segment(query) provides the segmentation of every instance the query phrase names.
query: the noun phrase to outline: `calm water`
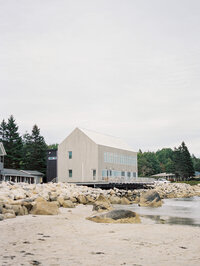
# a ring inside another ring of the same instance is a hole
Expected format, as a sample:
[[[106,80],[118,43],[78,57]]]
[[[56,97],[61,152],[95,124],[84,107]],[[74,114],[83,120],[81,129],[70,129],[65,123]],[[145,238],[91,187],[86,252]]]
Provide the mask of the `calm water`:
[[[128,205],[122,207],[128,209],[129,209],[138,213],[142,217],[148,218],[155,222],[156,223],[179,224],[189,225],[196,226],[200,226],[200,197],[193,197],[191,198],[166,199],[162,201],[164,202],[164,203],[162,207],[155,208],[145,207],[140,207],[136,204]],[[119,205],[116,207],[119,208]]]

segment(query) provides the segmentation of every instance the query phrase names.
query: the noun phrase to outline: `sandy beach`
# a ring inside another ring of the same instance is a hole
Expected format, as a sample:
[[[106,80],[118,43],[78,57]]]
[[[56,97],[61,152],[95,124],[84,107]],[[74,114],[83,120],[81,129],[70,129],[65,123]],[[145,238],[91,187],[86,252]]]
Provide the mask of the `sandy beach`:
[[[188,265],[199,265],[200,259],[200,227],[176,225],[154,224],[143,220],[141,224],[101,224],[86,220],[85,218],[93,213],[92,206],[84,205],[80,205],[73,209],[67,209],[61,208],[61,214],[53,216],[39,216],[33,215],[19,216],[14,219],[8,219],[0,222],[0,265],[84,265]]]

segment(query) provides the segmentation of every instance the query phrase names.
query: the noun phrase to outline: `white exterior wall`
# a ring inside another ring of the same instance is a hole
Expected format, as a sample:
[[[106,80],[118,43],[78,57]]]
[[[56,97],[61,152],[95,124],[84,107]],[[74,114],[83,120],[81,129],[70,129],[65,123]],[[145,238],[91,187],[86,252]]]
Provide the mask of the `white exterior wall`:
[[[99,181],[103,182],[108,181],[115,181],[117,182],[130,181],[138,177],[137,162],[137,153],[132,151],[100,145],[97,144],[83,132],[77,128],[58,146],[57,163],[57,170],[58,182],[90,182]],[[135,159],[135,164],[133,165],[125,163],[118,163],[114,162],[112,163],[104,161],[104,153],[107,152],[121,156],[127,157],[130,156]],[[112,170],[113,176],[110,176],[102,178],[102,170]],[[120,177],[114,176],[114,171],[120,171]],[[96,171],[96,179],[93,178],[93,172],[94,168]],[[69,151],[72,151],[72,159],[69,159]],[[69,177],[69,170],[72,170],[72,177]],[[125,172],[125,177],[121,176],[121,172]],[[126,176],[129,171],[131,173],[131,177]],[[133,178],[133,173],[135,173],[135,178]]]
[[[136,178],[135,176],[136,179],[138,175],[137,164],[137,153],[135,152],[119,149],[114,148],[100,145],[98,147],[98,152],[99,172],[99,181],[102,180],[102,170],[108,170],[124,172],[127,174],[127,172],[131,172],[131,176],[130,180],[127,176],[125,176],[125,178],[121,176],[119,178],[114,176],[106,178],[104,178],[104,180],[113,181],[131,181],[132,178],[133,180],[133,172],[136,173]],[[104,154],[105,152],[109,152],[110,153],[119,155],[124,156],[130,156],[135,158],[135,165],[130,165],[123,163],[125,164],[113,163],[105,162],[104,158]]]
[[[82,182],[93,181],[93,169],[96,169],[96,174],[98,177],[98,145],[90,139],[80,130],[77,127],[58,147],[58,182]],[[69,159],[68,151],[72,151],[72,159]],[[72,171],[72,178],[69,177],[69,169],[73,170]]]

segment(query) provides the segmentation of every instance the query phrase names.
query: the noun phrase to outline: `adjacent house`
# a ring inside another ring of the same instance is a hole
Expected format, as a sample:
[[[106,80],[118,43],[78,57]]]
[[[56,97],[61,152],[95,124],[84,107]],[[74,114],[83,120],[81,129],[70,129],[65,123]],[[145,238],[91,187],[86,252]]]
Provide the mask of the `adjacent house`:
[[[101,134],[93,131],[77,128],[58,146],[57,171],[58,169],[58,182],[108,182],[131,182],[137,179],[138,174],[137,165],[137,152],[133,151],[128,145],[118,138]]]
[[[0,142],[0,181],[4,181],[21,182],[29,183],[31,184],[36,183],[40,183],[44,180],[43,179],[44,174],[38,171],[30,170],[22,170],[10,169],[4,168],[4,156],[6,156],[6,153],[4,148],[3,143]]]
[[[163,178],[170,181],[175,181],[176,177],[175,178],[175,174],[171,173],[161,173],[157,174],[151,176],[157,179],[158,178]]]

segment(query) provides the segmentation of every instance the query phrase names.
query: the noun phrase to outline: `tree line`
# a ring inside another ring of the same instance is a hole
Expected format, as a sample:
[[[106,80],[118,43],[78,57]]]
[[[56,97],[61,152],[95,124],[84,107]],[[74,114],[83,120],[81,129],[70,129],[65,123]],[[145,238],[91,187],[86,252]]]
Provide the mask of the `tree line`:
[[[22,137],[18,131],[18,127],[12,114],[7,121],[3,120],[0,125],[0,140],[3,144],[7,154],[4,160],[4,167],[10,169],[20,169],[33,170],[37,170],[43,173],[47,172],[46,171],[46,155],[47,145],[45,142],[44,137],[40,135],[40,130],[37,125],[34,125],[31,133],[26,132]]]
[[[172,173],[179,177],[186,179],[190,177],[194,176],[196,170],[200,172],[200,159],[195,157],[194,155],[191,156],[187,147],[183,141],[177,149],[176,146],[173,150],[170,148],[164,148],[155,152],[143,152],[139,149],[138,158],[138,172],[139,176],[149,176],[164,172],[168,173]]]
[[[46,173],[46,153],[47,149],[56,149],[59,144],[52,144],[47,147],[44,137],[40,135],[40,130],[37,125],[34,125],[31,133],[26,132],[25,134],[21,136],[18,131],[18,127],[12,114],[7,121],[3,120],[0,125],[0,140],[4,145],[7,155],[5,157],[4,166],[5,168],[16,169],[37,170],[43,173]],[[155,152],[143,152],[139,149],[138,156],[138,170],[139,176],[149,176],[163,172],[170,173],[174,173],[178,177],[187,178],[193,176],[195,171],[200,171],[200,159],[195,157],[194,155],[191,156],[184,142],[182,142],[181,145],[173,150],[170,148],[164,148]]]

